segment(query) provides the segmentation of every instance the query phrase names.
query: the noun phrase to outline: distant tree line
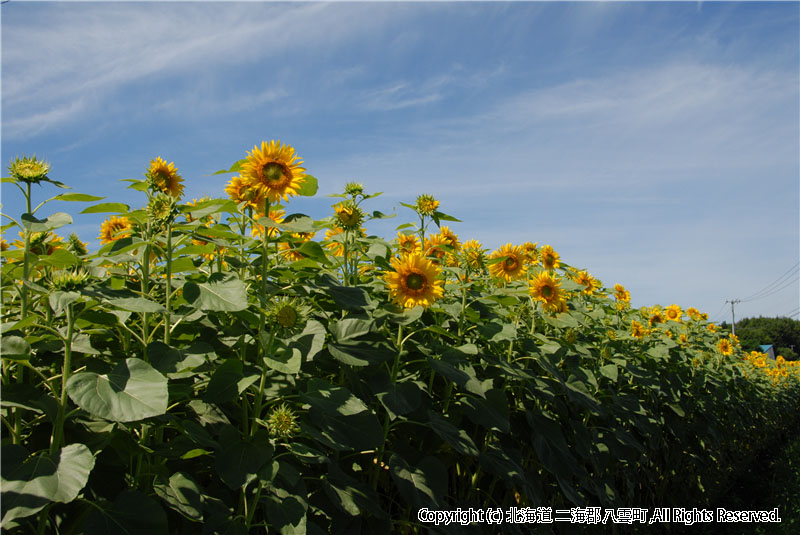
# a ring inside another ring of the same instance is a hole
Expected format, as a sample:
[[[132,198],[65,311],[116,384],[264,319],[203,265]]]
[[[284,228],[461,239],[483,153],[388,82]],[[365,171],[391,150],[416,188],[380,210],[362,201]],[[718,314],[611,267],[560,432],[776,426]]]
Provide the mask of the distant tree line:
[[[760,345],[773,345],[776,356],[781,355],[788,360],[797,360],[800,352],[800,321],[785,317],[768,318],[763,316],[755,318],[744,318],[736,322],[736,333],[741,343],[742,348],[747,351],[760,350]],[[721,325],[724,330],[731,331],[731,325],[724,321]]]

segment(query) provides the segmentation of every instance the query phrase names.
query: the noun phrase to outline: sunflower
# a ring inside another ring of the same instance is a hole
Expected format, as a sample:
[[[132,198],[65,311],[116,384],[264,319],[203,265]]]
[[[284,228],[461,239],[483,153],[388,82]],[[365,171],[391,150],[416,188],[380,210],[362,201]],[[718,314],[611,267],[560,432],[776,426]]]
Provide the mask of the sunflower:
[[[649,312],[649,317],[648,321],[650,326],[656,325],[665,321],[663,312],[660,307],[656,306],[651,308]]]
[[[343,241],[332,240],[335,236],[342,235],[345,231],[340,227],[334,227],[331,229],[326,230],[325,240],[330,242],[325,247],[330,250],[333,255],[337,257],[343,257],[345,252]],[[366,237],[366,229],[362,227],[358,229],[358,237]]]
[[[8,250],[10,246],[9,245],[7,241],[3,238],[0,238],[0,251],[4,251]]]
[[[412,308],[418,305],[428,307],[438,298],[442,297],[443,293],[442,281],[437,279],[439,270],[432,261],[417,254],[409,254],[399,258],[394,258],[390,261],[394,270],[386,273],[385,280],[389,288],[390,295],[395,302],[405,308]]]
[[[592,295],[597,288],[599,287],[599,283],[586,271],[584,270],[577,273],[574,278],[575,282],[583,286],[582,293],[586,295]]]
[[[558,253],[549,245],[545,245],[540,249],[539,257],[545,269],[552,271],[559,267],[560,263],[560,257]]]
[[[635,320],[631,321],[631,333],[633,337],[641,339],[647,334],[647,329],[644,328],[643,324]]]
[[[398,252],[401,254],[421,253],[421,244],[416,234],[404,234],[400,231],[397,236],[398,242]]]
[[[424,248],[426,257],[434,257],[433,262],[439,264],[446,254],[446,250],[440,247],[442,245],[449,245],[445,237],[440,234],[434,234],[426,238]]]
[[[688,342],[688,337],[686,333],[681,333],[679,336],[679,343],[683,344],[687,344]]]
[[[485,260],[486,262],[484,251],[480,242],[473,239],[463,243],[461,250],[463,254],[465,267],[472,271],[482,271],[485,266]]]
[[[183,189],[182,178],[177,172],[173,162],[167,163],[160,156],[151,161],[146,175],[154,189],[163,193],[167,193],[173,197],[178,198],[182,195]]]
[[[711,323],[709,323],[706,327],[707,330],[713,333],[716,333],[718,328],[715,324]]]
[[[361,224],[364,218],[364,213],[356,204],[350,201],[345,201],[334,206],[336,222],[338,226],[344,229],[352,229],[360,227]]]
[[[561,312],[566,310],[566,306],[558,278],[554,275],[547,271],[541,271],[529,281],[529,293],[533,299],[540,301],[544,309],[554,312]]]
[[[442,226],[439,233],[446,244],[453,248],[454,251],[458,251],[461,246],[457,235],[446,226]]]
[[[734,346],[738,346],[740,345],[740,341],[737,335],[730,333],[729,335],[729,339],[732,345]]]
[[[423,194],[417,197],[415,205],[415,209],[420,216],[432,216],[438,208],[440,203],[432,196],[428,194]]]
[[[533,266],[539,264],[539,252],[537,248],[538,243],[534,242],[526,242],[521,245],[525,259],[525,261],[528,265]]]
[[[278,224],[284,221],[285,211],[283,210],[275,210],[269,212],[269,219]],[[251,230],[251,235],[259,237],[262,237],[265,227],[256,223]],[[269,227],[266,234],[271,238],[277,236],[281,231],[275,227]],[[256,220],[264,217],[264,214],[256,214]]]
[[[101,225],[99,238],[102,244],[106,244],[130,235],[130,231],[132,228],[132,222],[126,217],[111,216],[108,220],[104,221]]]
[[[666,319],[672,321],[681,322],[682,320],[683,312],[680,306],[676,304],[673,304],[668,306],[665,310]]]
[[[690,307],[685,310],[687,316],[691,318],[693,320],[697,320],[701,319],[701,315],[699,311],[699,310],[694,307]]]
[[[509,243],[492,252],[489,259],[506,258],[501,261],[494,263],[489,266],[490,273],[493,277],[500,278],[507,282],[517,279],[523,276],[525,272],[525,267],[524,254],[522,248]]]
[[[282,199],[288,201],[288,196],[296,196],[305,179],[305,169],[299,166],[304,162],[296,155],[292,147],[273,140],[268,143],[262,142],[260,150],[257,145],[248,155],[241,167],[243,179],[254,187],[258,189],[259,195],[268,198],[270,202],[278,202]]]
[[[47,174],[50,170],[50,166],[47,162],[40,160],[39,161],[35,155],[31,157],[16,158],[9,166],[8,169],[13,178],[31,184],[38,183],[42,180],[48,180]]]
[[[291,261],[299,261],[306,257],[299,252],[298,252],[295,244],[291,244],[286,242],[279,243],[279,249],[284,257]],[[315,233],[293,233],[292,237],[296,240],[300,241],[301,244],[311,240],[315,235]]]
[[[238,203],[246,202],[251,207],[255,208],[260,204],[262,199],[258,189],[250,182],[240,176],[234,176],[225,188],[225,192],[229,195],[230,198]]]
[[[724,338],[718,341],[717,348],[723,355],[728,356],[733,354],[733,346],[727,338]]]
[[[31,232],[29,242],[29,252],[38,256],[49,256],[58,249],[64,249],[64,244],[62,237],[50,231],[43,231],[39,232]],[[25,246],[25,233],[20,231],[19,235],[22,240],[14,240],[13,245],[20,250],[24,250]]]
[[[627,307],[630,301],[630,295],[629,291],[625,289],[625,287],[620,284],[617,284],[614,286],[615,292],[614,296],[617,301],[617,309],[623,309]]]

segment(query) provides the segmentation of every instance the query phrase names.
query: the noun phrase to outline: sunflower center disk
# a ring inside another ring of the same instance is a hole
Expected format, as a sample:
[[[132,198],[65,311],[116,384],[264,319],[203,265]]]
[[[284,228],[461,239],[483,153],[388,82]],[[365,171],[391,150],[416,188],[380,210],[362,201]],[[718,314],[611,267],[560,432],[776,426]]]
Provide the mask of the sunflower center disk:
[[[287,178],[287,174],[285,168],[281,165],[275,162],[270,162],[263,166],[262,171],[264,178],[269,182],[275,184],[279,183],[283,181]]]
[[[553,289],[549,286],[545,286],[541,289],[541,293],[543,297],[547,298],[551,297],[553,293]]]
[[[513,258],[508,257],[505,261],[505,265],[508,270],[514,270],[517,266],[517,261]]]
[[[419,290],[423,288],[425,281],[424,277],[422,275],[415,273],[411,273],[406,278],[406,284],[409,289],[414,290]]]

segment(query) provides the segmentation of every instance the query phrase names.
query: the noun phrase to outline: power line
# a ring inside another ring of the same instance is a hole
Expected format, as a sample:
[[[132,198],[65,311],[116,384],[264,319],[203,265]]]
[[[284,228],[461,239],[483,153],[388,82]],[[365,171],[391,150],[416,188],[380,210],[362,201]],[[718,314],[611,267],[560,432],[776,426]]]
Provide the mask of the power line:
[[[748,301],[757,299],[763,297],[762,293],[763,294],[769,292],[774,289],[774,287],[784,283],[787,278],[795,274],[800,268],[800,261],[774,281],[755,293],[749,296],[742,299],[742,301]]]
[[[800,280],[800,277],[796,277],[790,280],[781,286],[773,289],[770,291],[759,296],[746,299],[743,299],[742,302],[749,302],[762,299],[773,295],[782,291]]]

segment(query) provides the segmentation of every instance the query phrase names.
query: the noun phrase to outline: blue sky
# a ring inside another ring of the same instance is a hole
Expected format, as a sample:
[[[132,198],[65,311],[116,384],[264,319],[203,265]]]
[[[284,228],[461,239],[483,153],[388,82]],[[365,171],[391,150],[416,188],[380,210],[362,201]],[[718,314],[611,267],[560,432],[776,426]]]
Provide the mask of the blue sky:
[[[462,239],[476,238],[490,248],[529,240],[553,246],[569,264],[586,269],[609,286],[622,282],[631,292],[633,306],[674,303],[701,308],[716,320],[731,319],[727,299],[740,298],[736,317],[798,315],[800,240],[800,3],[209,3],[11,2],[2,5],[2,162],[33,152],[52,163],[52,176],[80,191],[139,206],[140,202],[120,179],[139,178],[156,155],[175,162],[185,181],[185,197],[223,196],[227,175],[210,175],[238,160],[263,140],[277,139],[293,145],[321,186],[317,197],[291,200],[288,210],[325,218],[334,199],[325,197],[353,179],[385,194],[366,205],[399,217],[367,226],[370,232],[392,239],[395,226],[412,220],[410,211],[398,205],[426,192],[437,196],[444,211],[464,221],[451,226]],[[71,230],[95,245],[101,216],[76,215]],[[3,210],[16,216],[23,210],[18,190],[2,188]],[[77,203],[44,209],[78,211]],[[38,198],[54,193],[44,187]]]

